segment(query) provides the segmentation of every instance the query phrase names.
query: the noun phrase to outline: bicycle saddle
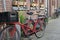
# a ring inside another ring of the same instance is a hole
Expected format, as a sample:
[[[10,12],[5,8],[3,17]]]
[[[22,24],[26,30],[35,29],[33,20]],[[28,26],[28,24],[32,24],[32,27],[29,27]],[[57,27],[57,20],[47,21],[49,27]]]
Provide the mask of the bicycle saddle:
[[[31,15],[34,14],[32,13],[34,12],[30,12],[26,14]]]

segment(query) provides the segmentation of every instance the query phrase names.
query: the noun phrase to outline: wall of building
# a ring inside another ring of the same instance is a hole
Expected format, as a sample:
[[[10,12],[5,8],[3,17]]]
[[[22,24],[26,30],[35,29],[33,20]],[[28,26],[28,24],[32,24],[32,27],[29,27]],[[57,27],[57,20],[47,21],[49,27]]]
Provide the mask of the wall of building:
[[[48,0],[48,16],[51,17],[51,0]]]
[[[0,0],[0,12],[8,11],[12,11],[12,0],[7,0],[3,1],[5,0]]]
[[[0,0],[0,12],[4,11],[3,10],[3,5],[2,0]]]
[[[58,8],[60,8],[60,0],[58,0]]]
[[[6,11],[12,11],[12,0],[6,0]]]
[[[57,0],[49,0],[49,6],[48,4],[49,8],[48,6],[49,12],[49,16],[52,17],[53,17],[55,10],[56,8],[57,10]]]

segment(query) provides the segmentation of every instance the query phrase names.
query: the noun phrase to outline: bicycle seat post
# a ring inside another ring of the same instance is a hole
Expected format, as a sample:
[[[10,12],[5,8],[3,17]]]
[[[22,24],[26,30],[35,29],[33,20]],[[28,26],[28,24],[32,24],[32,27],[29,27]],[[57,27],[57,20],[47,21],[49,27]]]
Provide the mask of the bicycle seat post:
[[[31,15],[33,15],[33,12],[30,12],[26,14],[30,15],[29,16],[30,21],[31,19]]]
[[[31,14],[30,16],[30,21],[31,19]]]

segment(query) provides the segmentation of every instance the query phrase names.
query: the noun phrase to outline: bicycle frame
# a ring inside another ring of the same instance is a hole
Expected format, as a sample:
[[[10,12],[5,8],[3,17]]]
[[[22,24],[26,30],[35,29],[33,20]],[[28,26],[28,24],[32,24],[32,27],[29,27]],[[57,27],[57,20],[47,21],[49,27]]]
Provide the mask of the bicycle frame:
[[[25,36],[31,35],[41,30],[43,28],[41,28],[42,26],[43,21],[44,23],[44,17],[42,20],[40,19],[35,20],[34,22],[33,29],[30,28],[30,25],[29,27],[27,23],[27,25],[19,23],[20,22],[15,22],[5,23],[8,25],[13,24],[14,26],[13,30],[10,30],[9,32],[11,37],[13,37],[16,30],[16,24],[20,25],[20,28],[21,26],[23,33],[24,31]],[[41,25],[40,25],[41,27],[40,26],[40,30],[36,30],[36,26],[39,21]],[[29,20],[28,19],[28,23],[33,21]],[[42,21],[42,22],[41,23],[41,21]],[[30,32],[29,33],[29,31],[30,31]]]

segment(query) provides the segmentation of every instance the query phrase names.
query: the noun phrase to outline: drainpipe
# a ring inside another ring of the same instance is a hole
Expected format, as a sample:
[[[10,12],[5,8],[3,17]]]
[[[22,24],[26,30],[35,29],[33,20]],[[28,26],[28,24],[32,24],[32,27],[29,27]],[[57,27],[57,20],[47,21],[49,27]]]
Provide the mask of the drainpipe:
[[[45,8],[46,16],[48,16],[48,0],[43,1],[45,2]]]
[[[57,9],[58,7],[58,0],[57,1]]]
[[[5,12],[6,10],[6,0],[3,0],[3,6]]]

